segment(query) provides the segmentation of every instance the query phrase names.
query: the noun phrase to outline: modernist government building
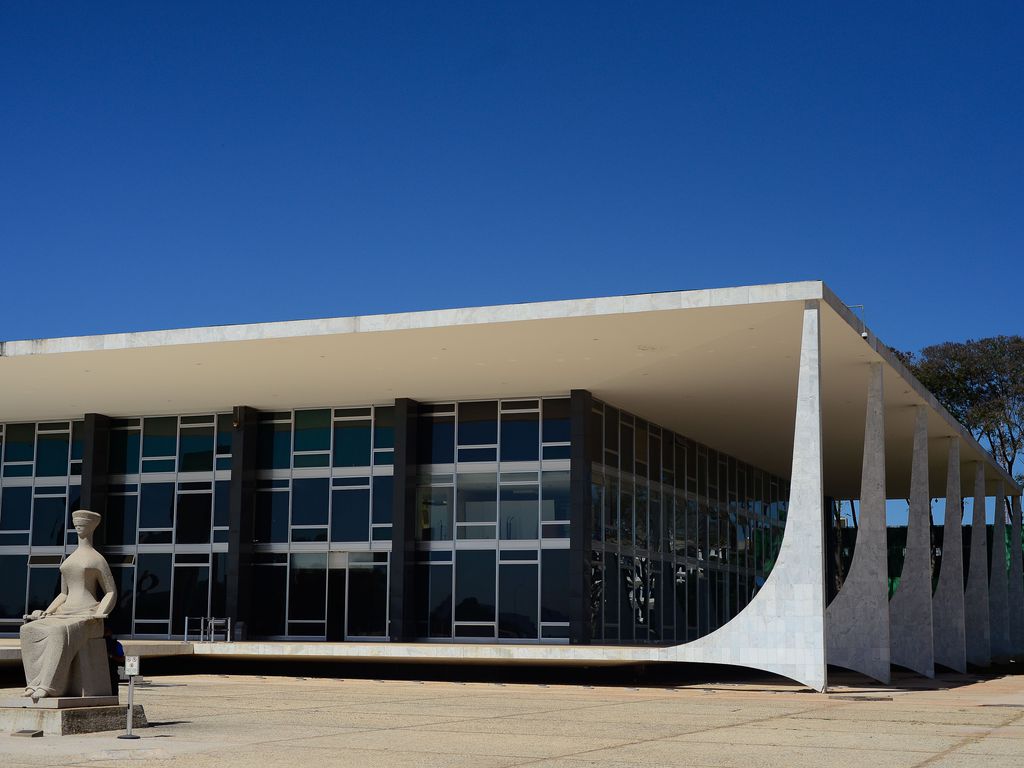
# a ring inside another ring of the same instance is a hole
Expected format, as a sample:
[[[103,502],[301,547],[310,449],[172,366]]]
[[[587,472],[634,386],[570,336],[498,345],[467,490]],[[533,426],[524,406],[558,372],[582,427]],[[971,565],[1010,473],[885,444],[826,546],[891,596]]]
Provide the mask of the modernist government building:
[[[118,582],[119,602],[109,622],[126,639],[182,639],[187,617],[231,617],[233,642],[196,643],[195,653],[610,664],[676,662],[722,663],[775,672],[821,690],[830,664],[888,681],[892,664],[931,676],[936,668],[983,667],[1024,652],[1020,488],[823,282],[796,283],[384,315],[0,343],[0,636],[16,637],[24,613],[46,607],[60,589],[59,564],[76,544],[69,513],[82,507],[103,515],[97,538]],[[911,499],[900,572],[889,573],[885,499]],[[852,558],[838,563],[836,504],[854,499],[860,511]],[[930,499],[945,497],[953,513],[946,516],[937,548],[929,516]],[[986,527],[985,499],[999,511]]]

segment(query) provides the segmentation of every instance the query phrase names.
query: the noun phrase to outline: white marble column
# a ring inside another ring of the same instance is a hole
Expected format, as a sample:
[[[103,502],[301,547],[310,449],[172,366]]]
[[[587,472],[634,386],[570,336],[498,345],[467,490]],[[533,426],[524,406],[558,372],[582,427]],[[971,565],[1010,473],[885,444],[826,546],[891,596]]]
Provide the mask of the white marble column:
[[[948,453],[945,513],[944,519],[942,553],[938,579],[933,598],[934,644],[935,662],[957,672],[966,672],[966,654],[961,491],[959,439],[955,436],[950,439]]]
[[[981,462],[975,462],[974,496],[971,529],[971,539],[967,583],[965,593],[965,619],[967,658],[968,663],[981,667],[990,666],[991,659],[989,600],[988,588],[989,577],[985,507],[986,496],[984,466]]]
[[[853,559],[843,586],[826,610],[827,663],[860,672],[884,683],[890,682],[890,644],[887,567],[885,454],[883,375],[881,363],[872,363],[869,378],[861,483],[860,516]]]
[[[1009,632],[1008,587],[1006,549],[1006,513],[1002,481],[997,483],[995,498],[994,512],[993,542],[990,563],[989,604],[991,632],[990,637],[992,659],[1001,663],[1007,663],[1012,653]]]
[[[1009,621],[1011,648],[1014,655],[1024,655],[1024,552],[1022,552],[1022,512],[1020,496],[1012,496],[1011,550],[1010,571],[1008,594]]]
[[[817,301],[808,301],[804,307],[798,378],[789,508],[783,539],[776,562],[765,583],[745,609],[720,629],[690,643],[666,648],[651,648],[651,660],[729,664],[765,670],[793,679],[819,691],[826,688],[824,601],[825,590],[821,414],[820,391],[820,309]]]
[[[934,675],[931,551],[931,524],[928,467],[928,445],[927,412],[925,406],[916,406],[916,415],[913,445],[910,498],[905,555],[899,584],[889,604],[891,662],[930,678]]]

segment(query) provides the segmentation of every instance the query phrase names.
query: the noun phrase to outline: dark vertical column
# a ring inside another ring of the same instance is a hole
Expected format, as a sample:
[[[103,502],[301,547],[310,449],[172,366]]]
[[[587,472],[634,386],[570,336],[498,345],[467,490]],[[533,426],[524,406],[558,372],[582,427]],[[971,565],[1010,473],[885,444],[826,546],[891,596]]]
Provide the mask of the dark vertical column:
[[[83,449],[80,508],[94,511],[102,516],[106,514],[108,486],[110,418],[100,414],[91,413],[85,415],[83,434]],[[95,542],[97,546],[102,546],[105,542],[106,527],[101,524],[96,533]]]
[[[590,611],[592,534],[591,495],[591,458],[588,451],[593,397],[587,390],[573,390],[570,395],[571,442],[570,483],[571,503],[570,507],[569,598],[570,624],[569,630],[570,644],[589,644],[591,640]]]
[[[252,596],[252,561],[253,521],[255,501],[258,446],[258,410],[245,406],[236,406],[233,410],[232,452],[229,513],[228,558],[226,593],[226,612],[237,628],[241,621],[246,628],[251,624]],[[275,600],[282,596],[264,596],[264,599]]]
[[[418,459],[417,452],[419,402],[405,398],[395,400],[395,431],[391,566],[390,587],[390,619],[389,636],[392,641],[407,642],[415,640],[415,575],[416,513],[415,496]]]

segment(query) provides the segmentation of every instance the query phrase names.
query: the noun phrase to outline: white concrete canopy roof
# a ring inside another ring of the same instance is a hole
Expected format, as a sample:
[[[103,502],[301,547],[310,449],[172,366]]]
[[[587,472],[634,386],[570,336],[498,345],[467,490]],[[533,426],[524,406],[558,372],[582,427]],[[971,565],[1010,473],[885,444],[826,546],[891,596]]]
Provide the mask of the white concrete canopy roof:
[[[853,499],[859,492],[868,362],[883,362],[887,427],[888,497],[907,497],[915,404],[928,406],[932,496],[944,496],[946,441],[951,435],[960,439],[962,462],[984,461],[992,490],[1001,479],[1009,492],[1020,493],[1013,481],[821,281],[807,282],[394,314],[8,342],[0,343],[0,422],[79,418],[90,411],[116,417],[225,411],[238,404],[274,411],[302,407],[382,404],[401,396],[426,401],[565,394],[572,389],[587,389],[601,399],[784,477],[790,472],[802,311],[806,301],[821,300],[822,390],[826,494]]]

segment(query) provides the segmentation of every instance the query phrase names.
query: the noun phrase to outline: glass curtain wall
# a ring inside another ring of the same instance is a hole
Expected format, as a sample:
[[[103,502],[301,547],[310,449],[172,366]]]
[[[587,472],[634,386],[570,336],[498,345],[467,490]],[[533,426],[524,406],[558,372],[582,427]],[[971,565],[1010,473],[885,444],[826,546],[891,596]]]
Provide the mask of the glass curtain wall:
[[[424,640],[531,641],[565,642],[568,638],[569,536],[569,400],[565,398],[536,398],[426,404],[421,406],[418,428],[419,481],[416,491],[416,599],[417,635]]]
[[[60,591],[59,564],[77,545],[77,537],[70,524],[70,512],[79,508],[84,421],[57,421],[53,422],[0,424],[0,634],[16,634],[25,613],[46,608]]]
[[[224,617],[225,605],[232,428],[231,413],[121,418],[110,421],[108,499],[98,536],[119,588],[118,606],[109,620],[115,632],[143,637],[167,637],[184,635],[186,616],[194,620],[189,631],[198,631],[198,617]]]
[[[781,542],[788,500],[788,483],[740,461],[596,400],[589,425],[590,444],[586,450],[592,465],[591,506],[593,540],[592,553],[590,629],[595,642],[632,644],[685,643],[717,629],[739,613],[756,593],[771,570]]]
[[[262,413],[259,417],[258,483],[254,517],[254,586],[258,594],[283,595],[281,600],[259,601],[254,607],[250,634],[262,637],[299,637],[325,640],[387,638],[389,572],[392,526],[394,442],[394,406],[369,406],[352,408],[322,408]]]

